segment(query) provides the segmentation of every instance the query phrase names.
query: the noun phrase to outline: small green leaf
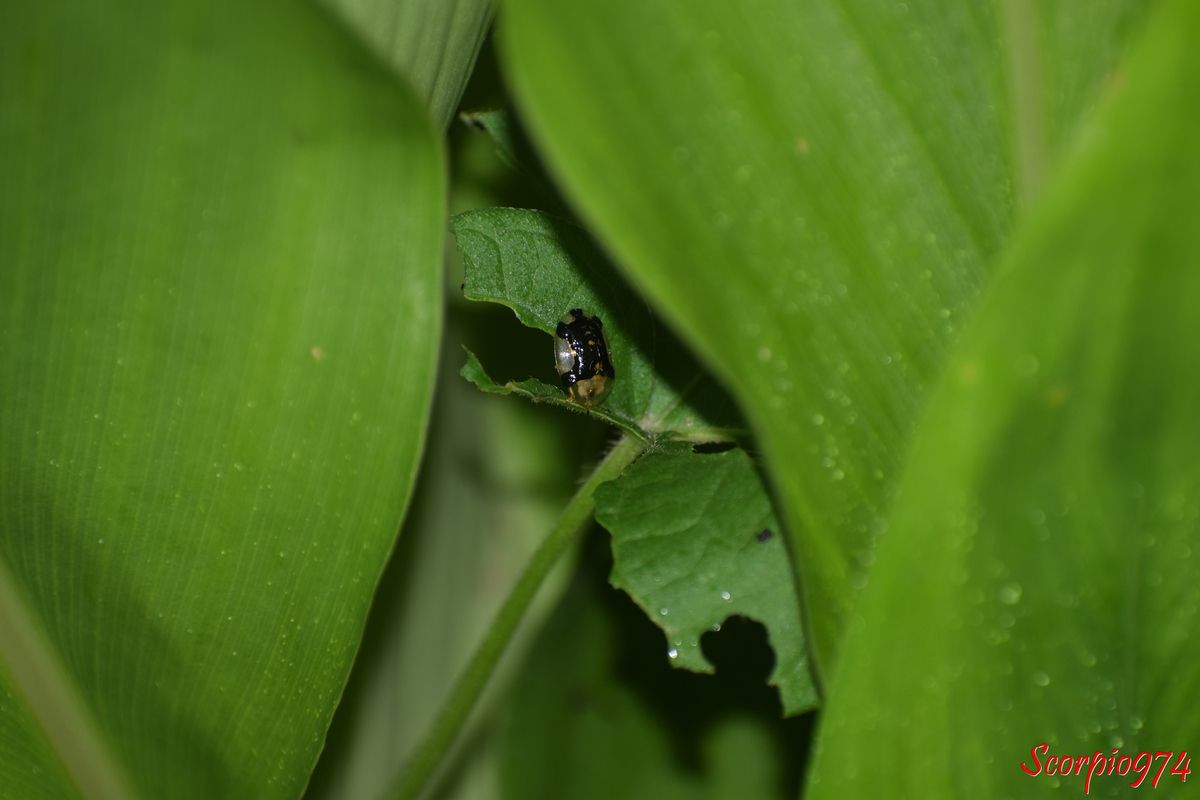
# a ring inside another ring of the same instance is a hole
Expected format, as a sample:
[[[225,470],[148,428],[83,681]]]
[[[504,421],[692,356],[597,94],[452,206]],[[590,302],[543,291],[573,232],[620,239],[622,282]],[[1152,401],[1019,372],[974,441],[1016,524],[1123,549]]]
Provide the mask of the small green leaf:
[[[502,385],[497,383],[487,375],[475,354],[466,349],[467,361],[461,369],[460,374],[483,392],[500,395],[515,395],[536,403],[545,403],[577,413],[586,414],[605,421],[640,438],[645,438],[645,434],[635,425],[625,418],[612,413],[603,404],[588,408],[568,400],[559,388],[534,379],[519,381],[510,381]]]
[[[469,299],[496,302],[512,308],[521,323],[553,335],[558,321],[568,310],[579,307],[601,318],[615,373],[611,392],[593,412],[603,418],[644,438],[659,436],[697,441],[729,439],[742,429],[731,400],[674,339],[656,323],[645,303],[628,290],[587,236],[573,224],[539,212],[511,209],[487,209],[454,216],[451,227],[466,264],[465,294]],[[483,375],[481,365],[468,363],[464,374],[490,391],[514,392],[538,401],[567,403],[558,387],[535,379],[498,387]],[[546,341],[547,372],[552,365],[552,341]]]
[[[1101,756],[1193,750],[1200,738],[1196,701],[1200,678],[1200,414],[1200,339],[1197,335],[1196,297],[1200,297],[1200,231],[1195,223],[1200,171],[1196,145],[1200,122],[1200,6],[1188,0],[1164,3],[1113,98],[1016,240],[1005,268],[931,402],[866,588],[845,639],[843,658],[831,687],[809,794],[814,800],[879,798],[879,775],[886,775],[889,796],[930,798],[1083,797],[1086,777],[1047,770],[1032,778],[1019,765],[1038,771],[1032,748],[1049,745],[1039,756]],[[1164,772],[1156,791],[1147,780],[1140,795],[1128,787],[1138,776],[1110,774],[1102,763],[1089,788],[1092,797],[1198,796],[1200,787]],[[850,769],[870,753],[871,769]]]
[[[699,672],[712,672],[699,647],[700,637],[736,614],[764,623],[777,659],[770,683],[779,687],[785,714],[794,714],[816,707],[818,698],[807,663],[797,594],[786,549],[765,486],[746,452],[738,449],[712,454],[696,454],[687,446],[645,455],[615,480],[603,485],[597,492],[597,521],[611,532],[614,561],[611,584],[626,591],[666,633],[670,657],[676,665]]]

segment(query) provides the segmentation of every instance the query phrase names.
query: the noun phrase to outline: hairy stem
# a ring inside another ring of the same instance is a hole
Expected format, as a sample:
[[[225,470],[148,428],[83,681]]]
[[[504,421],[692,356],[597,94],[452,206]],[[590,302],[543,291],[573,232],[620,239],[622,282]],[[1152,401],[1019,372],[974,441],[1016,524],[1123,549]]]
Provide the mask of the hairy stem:
[[[594,510],[594,493],[599,485],[615,477],[644,451],[646,443],[626,434],[613,447],[571,499],[555,525],[534,553],[463,672],[459,677],[429,730],[391,786],[388,796],[408,800],[416,798],[448,751],[476,703],[526,611],[548,574],[568,547],[585,527]]]

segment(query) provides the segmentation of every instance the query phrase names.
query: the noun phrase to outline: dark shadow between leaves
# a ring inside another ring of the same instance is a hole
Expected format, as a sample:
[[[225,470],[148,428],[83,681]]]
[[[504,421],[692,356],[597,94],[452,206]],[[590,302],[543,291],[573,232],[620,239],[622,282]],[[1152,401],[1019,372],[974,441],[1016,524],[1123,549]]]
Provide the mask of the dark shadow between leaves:
[[[611,562],[606,532],[596,527],[587,540],[572,591],[591,594],[602,607],[611,627],[619,633],[611,666],[614,679],[631,691],[669,737],[673,757],[680,768],[701,778],[705,769],[704,745],[710,733],[725,720],[750,718],[767,733],[778,769],[778,798],[798,797],[812,741],[815,713],[784,719],[777,689],[765,684],[775,662],[763,625],[737,616],[727,620],[720,631],[705,634],[701,641],[705,655],[716,667],[716,675],[702,675],[673,667],[668,658],[664,635],[626,595],[606,584]],[[586,706],[590,699],[585,694],[575,699]]]

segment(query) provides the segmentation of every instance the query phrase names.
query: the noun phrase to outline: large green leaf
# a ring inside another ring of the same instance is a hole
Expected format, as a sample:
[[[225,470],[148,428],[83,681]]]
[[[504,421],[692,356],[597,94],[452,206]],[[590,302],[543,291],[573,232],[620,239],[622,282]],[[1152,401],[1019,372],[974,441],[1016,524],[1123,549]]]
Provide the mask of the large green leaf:
[[[716,0],[511,0],[503,36],[505,63],[527,121],[565,188],[638,287],[725,379],[761,437],[801,569],[817,663],[827,668],[886,510],[926,389],[940,373],[948,347],[1009,232],[1019,196],[1032,196],[1041,172],[1108,71],[1138,2],[897,3],[892,0],[752,0],[735,4]]]
[[[956,355],[920,429],[891,523],[845,642],[843,658],[831,689],[811,790],[813,798],[878,798],[880,776],[886,776],[889,796],[931,798],[1041,797],[1057,790],[1082,796],[1086,776],[1025,775],[1053,756],[1081,756],[1167,752],[1194,749],[1200,733],[1200,641],[1195,634],[1200,618],[1200,379],[1195,297],[1200,296],[1200,236],[1195,203],[1200,193],[1200,55],[1200,7],[1182,0],[1170,4],[1150,28],[1116,96],[1019,237],[988,302]],[[1134,794],[1127,788],[1136,776],[1099,775],[1090,782],[1091,797],[1155,795],[1148,781]],[[1161,796],[1196,797],[1200,791],[1194,775],[1185,785],[1166,771],[1157,791]]]
[[[385,61],[411,82],[443,129],[447,127],[459,103],[491,21],[494,0],[320,0],[334,11]]]
[[[0,317],[0,460],[0,660],[7,664],[0,700],[0,784],[29,797],[61,795],[66,773],[88,794],[200,797],[294,797],[305,784],[354,655],[368,604],[410,493],[423,436],[439,332],[444,201],[439,148],[420,105],[313,9],[284,2],[244,3],[132,3],[113,8],[58,2],[5,5],[0,25]]]

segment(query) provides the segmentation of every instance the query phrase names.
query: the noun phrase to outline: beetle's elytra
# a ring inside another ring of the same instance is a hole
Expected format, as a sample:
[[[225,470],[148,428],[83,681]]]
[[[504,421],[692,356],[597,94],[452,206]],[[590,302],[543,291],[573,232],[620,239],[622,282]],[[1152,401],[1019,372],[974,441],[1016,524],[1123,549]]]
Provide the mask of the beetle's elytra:
[[[561,318],[556,328],[555,365],[564,389],[572,400],[585,406],[591,406],[599,402],[611,387],[614,373],[603,331],[603,326],[600,318],[577,308],[569,311]]]

